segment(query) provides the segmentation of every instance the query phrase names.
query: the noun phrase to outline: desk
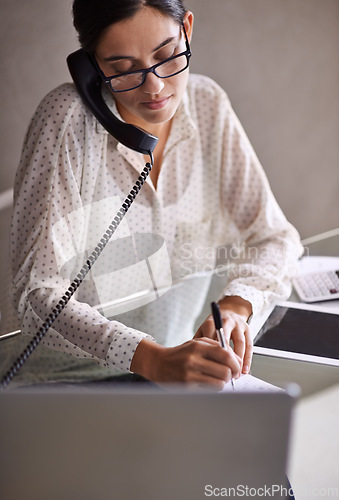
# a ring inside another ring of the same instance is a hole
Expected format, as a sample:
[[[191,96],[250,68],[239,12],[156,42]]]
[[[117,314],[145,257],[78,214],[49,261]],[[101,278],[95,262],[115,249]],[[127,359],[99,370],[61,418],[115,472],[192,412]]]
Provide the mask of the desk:
[[[295,407],[290,446],[290,458],[288,470],[288,475],[295,493],[296,500],[310,500],[318,498],[339,498],[339,476],[338,472],[339,456],[339,368],[312,363],[278,358],[255,354],[253,361],[252,371],[255,376],[273,383],[294,382],[299,384],[302,391],[301,398]],[[327,236],[305,243],[309,256],[339,256],[339,229]],[[299,300],[293,293],[290,300]]]
[[[339,475],[338,471],[339,457],[339,431],[338,427],[339,417],[339,383],[312,396],[301,399],[297,404],[295,409],[290,444],[290,458],[288,470],[288,475],[295,493],[296,500],[315,500],[320,497],[327,500],[339,498]]]
[[[339,368],[260,355],[254,355],[252,374],[273,383],[297,382],[302,388],[302,397],[295,409],[290,450],[290,459],[288,474],[296,496],[296,500],[311,500],[317,498],[332,498],[339,497],[339,489],[337,467],[339,460]],[[315,242],[315,246],[308,245],[309,255],[319,254],[319,245],[323,247],[323,255],[339,255],[339,231],[332,241]]]

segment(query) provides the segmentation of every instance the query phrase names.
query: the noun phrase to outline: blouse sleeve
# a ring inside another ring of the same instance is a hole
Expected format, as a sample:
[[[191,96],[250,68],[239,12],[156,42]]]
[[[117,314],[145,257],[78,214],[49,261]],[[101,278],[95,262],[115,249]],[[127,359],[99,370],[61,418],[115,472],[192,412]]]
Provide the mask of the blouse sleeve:
[[[262,167],[245,133],[226,96],[221,100],[224,107],[224,123],[223,150],[221,164],[222,191],[221,196],[222,210],[226,211],[228,220],[232,223],[234,231],[234,243],[229,261],[230,267],[228,284],[223,291],[223,295],[238,295],[252,303],[253,314],[259,313],[274,300],[287,299],[291,292],[291,278],[296,272],[298,259],[302,255],[303,251],[298,232],[285,218],[273,195]]]
[[[72,283],[70,277],[62,271],[74,245],[71,232],[61,230],[70,213],[83,213],[84,209],[81,194],[83,187],[83,164],[103,154],[106,139],[104,134],[95,134],[94,118],[85,111],[72,85],[64,85],[52,92],[42,101],[33,118],[25,138],[20,165],[16,175],[14,195],[14,206],[11,230],[11,248],[13,275],[14,299],[24,334],[34,335]],[[77,291],[48,330],[42,341],[48,347],[82,358],[93,358],[99,365],[124,371],[129,371],[132,357],[138,344],[147,334],[128,327],[116,321],[111,321],[102,316],[92,304],[80,299]]]

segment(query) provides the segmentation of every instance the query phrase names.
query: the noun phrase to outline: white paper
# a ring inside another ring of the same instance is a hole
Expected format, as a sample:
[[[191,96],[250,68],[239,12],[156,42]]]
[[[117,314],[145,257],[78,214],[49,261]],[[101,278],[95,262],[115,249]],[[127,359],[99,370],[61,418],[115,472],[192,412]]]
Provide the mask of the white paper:
[[[231,383],[231,382],[226,383],[224,387],[221,392],[268,392],[266,391],[273,392],[278,392],[284,390],[280,388],[264,381],[249,374],[242,374],[239,379],[234,379],[234,390]]]

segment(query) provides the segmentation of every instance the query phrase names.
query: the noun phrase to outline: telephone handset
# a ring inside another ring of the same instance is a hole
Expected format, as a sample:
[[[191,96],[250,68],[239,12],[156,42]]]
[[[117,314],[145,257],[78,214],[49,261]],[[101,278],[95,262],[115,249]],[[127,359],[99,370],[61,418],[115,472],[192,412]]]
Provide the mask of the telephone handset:
[[[122,122],[113,114],[106,104],[101,93],[101,84],[102,80],[90,56],[84,50],[80,49],[68,56],[67,63],[76,87],[82,99],[86,105],[106,130],[124,145],[140,153],[149,155],[151,162],[146,164],[138,179],[104,234],[91,254],[71,284],[22,353],[9,369],[0,382],[0,388],[4,390],[38,345],[52,324],[70,300],[118,227],[148,176],[153,164],[153,151],[157,143],[158,138],[133,125]]]
[[[68,67],[77,89],[84,102],[90,110],[107,131],[120,142],[126,146],[140,153],[147,154],[153,151],[157,143],[158,138],[135,126],[121,121],[111,112],[104,100],[101,91],[102,79],[90,55],[81,48],[68,56],[67,61]]]

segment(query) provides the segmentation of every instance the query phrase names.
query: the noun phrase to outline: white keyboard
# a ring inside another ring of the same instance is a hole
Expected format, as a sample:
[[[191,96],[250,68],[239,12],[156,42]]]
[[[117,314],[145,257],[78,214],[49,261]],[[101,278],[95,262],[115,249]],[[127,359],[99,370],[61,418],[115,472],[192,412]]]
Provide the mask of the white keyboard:
[[[335,270],[333,271],[324,271],[312,273],[302,274],[293,279],[293,285],[301,300],[305,302],[314,302],[339,299],[339,270]]]

